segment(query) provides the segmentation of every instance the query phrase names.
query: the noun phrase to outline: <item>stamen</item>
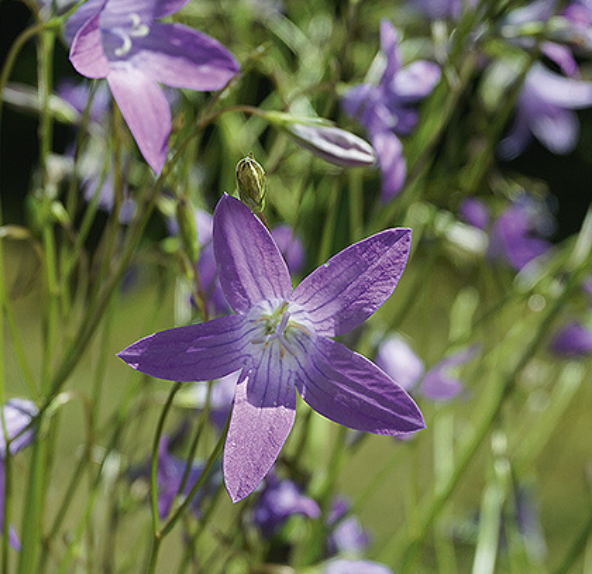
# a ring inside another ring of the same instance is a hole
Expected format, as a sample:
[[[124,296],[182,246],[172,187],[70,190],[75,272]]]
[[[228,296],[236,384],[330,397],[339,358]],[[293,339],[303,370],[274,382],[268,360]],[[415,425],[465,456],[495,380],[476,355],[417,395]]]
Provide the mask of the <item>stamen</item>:
[[[131,27],[128,28],[114,27],[110,31],[119,37],[122,41],[122,45],[114,50],[115,56],[120,57],[125,56],[132,49],[132,38],[137,38],[146,37],[150,32],[149,26],[141,23],[140,17],[137,13],[133,13],[128,16],[131,20]]]

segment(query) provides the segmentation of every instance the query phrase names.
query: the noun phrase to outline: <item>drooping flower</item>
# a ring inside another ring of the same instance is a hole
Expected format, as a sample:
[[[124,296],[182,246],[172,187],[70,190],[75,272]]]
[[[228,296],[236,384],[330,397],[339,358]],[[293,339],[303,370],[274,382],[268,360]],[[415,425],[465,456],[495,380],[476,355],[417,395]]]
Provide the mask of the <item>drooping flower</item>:
[[[280,479],[272,472],[265,478],[265,486],[259,497],[255,506],[253,518],[255,523],[265,537],[270,538],[285,522],[292,515],[299,514],[311,518],[318,518],[320,511],[318,504],[312,499],[303,495],[298,486],[292,481],[288,479]]]
[[[510,160],[521,154],[527,146],[533,135],[554,154],[567,154],[575,148],[579,133],[579,122],[577,116],[572,110],[585,108],[592,105],[592,83],[572,78],[567,78],[548,69],[540,63],[535,63],[529,71],[519,96],[514,119],[509,131],[497,148],[502,158]]]
[[[565,357],[573,357],[584,356],[592,354],[592,330],[588,328],[576,321],[572,321],[559,330],[555,335],[551,343],[550,349],[556,354]]]
[[[112,93],[144,157],[155,172],[160,173],[166,159],[168,137],[171,129],[171,116],[168,102],[158,82],[173,87],[205,91],[221,89],[238,70],[238,63],[222,45],[212,38],[180,24],[161,23],[156,20],[178,11],[187,0],[132,0],[125,2],[118,0],[88,0],[66,23],[64,34],[71,47],[70,60],[78,73],[91,78],[106,78]]]
[[[421,60],[402,67],[398,44],[397,32],[389,21],[383,20],[381,24],[381,49],[386,59],[385,68],[378,85],[366,84],[359,85],[347,92],[342,100],[342,105],[347,114],[358,119],[367,129],[372,145],[375,149],[382,174],[382,199],[387,202],[402,188],[406,173],[406,165],[399,136],[409,135],[414,129],[418,119],[418,114],[415,104],[430,94],[440,77],[440,68],[434,63]]]
[[[297,391],[312,408],[333,421],[358,430],[387,435],[407,434],[424,428],[423,418],[415,403],[402,388],[370,361],[329,338],[348,332],[370,317],[392,293],[404,269],[410,249],[410,229],[388,229],[355,244],[340,252],[304,279],[294,290],[286,264],[269,232],[253,212],[236,199],[225,194],[216,208],[213,225],[214,249],[224,294],[236,313],[200,324],[163,331],[140,340],[118,355],[132,367],[152,376],[181,381],[208,381],[241,370],[235,393],[233,410],[224,453],[224,475],[227,489],[233,502],[239,501],[253,491],[273,465],[293,425]]]
[[[31,443],[34,437],[35,431],[34,427],[27,428],[38,411],[36,406],[32,401],[16,398],[10,400],[2,407],[7,434],[10,439],[15,439],[10,442],[10,454],[14,455]],[[0,424],[0,533],[3,531],[5,483],[5,478],[4,463],[6,455],[6,443],[3,425]],[[9,535],[9,541],[11,546],[20,551],[20,543],[15,531],[10,526]]]

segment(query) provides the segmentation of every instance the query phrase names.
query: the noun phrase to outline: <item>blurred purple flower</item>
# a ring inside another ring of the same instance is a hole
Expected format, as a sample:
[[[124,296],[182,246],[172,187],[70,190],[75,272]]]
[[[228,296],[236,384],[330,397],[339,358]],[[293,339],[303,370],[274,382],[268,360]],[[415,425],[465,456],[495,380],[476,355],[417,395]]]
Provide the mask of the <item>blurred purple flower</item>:
[[[115,0],[89,0],[78,9],[66,23],[64,32],[67,42],[71,45],[70,60],[78,73],[91,78],[106,78],[112,93],[144,157],[155,172],[160,173],[166,159],[168,135],[171,129],[171,116],[168,102],[158,83],[174,87],[205,91],[221,89],[240,68],[230,53],[216,40],[180,24],[158,23],[157,19],[169,16],[180,9],[188,0],[130,0],[126,2]]]
[[[562,76],[549,70],[540,63],[535,63],[526,76],[518,101],[514,121],[508,133],[498,146],[498,151],[504,159],[511,160],[523,152],[533,135],[554,154],[567,154],[575,148],[579,133],[579,124],[577,116],[572,110],[592,106],[592,83]]]
[[[287,225],[279,225],[272,230],[272,236],[279,248],[285,260],[292,275],[298,275],[303,269],[306,255],[302,243],[291,227]]]
[[[330,533],[327,542],[329,555],[341,554],[346,555],[359,555],[363,553],[370,543],[370,536],[364,528],[357,517],[353,515],[346,516],[349,510],[349,502],[343,497],[336,497],[332,502],[331,508],[327,518],[327,524],[330,528]]]
[[[213,232],[214,249],[224,293],[237,314],[154,334],[135,343],[118,355],[132,367],[152,376],[181,381],[212,380],[241,369],[224,454],[224,474],[227,489],[234,503],[250,494],[266,475],[277,458],[294,422],[297,388],[302,397],[312,408],[333,421],[358,430],[388,435],[406,434],[424,428],[423,416],[405,391],[370,361],[328,338],[351,331],[373,314],[393,292],[404,269],[410,248],[410,230],[388,229],[355,244],[339,253],[307,277],[293,291],[287,266],[269,232],[254,213],[238,200],[225,194],[219,202],[214,215]]]
[[[371,143],[377,154],[382,176],[382,199],[387,202],[402,188],[406,174],[406,164],[402,152],[402,145],[397,135],[406,136],[412,132],[418,120],[418,113],[414,104],[430,94],[440,77],[440,69],[435,63],[424,61],[417,61],[403,67],[397,43],[397,32],[389,21],[383,20],[381,24],[381,49],[386,58],[386,67],[378,85],[362,84],[355,87],[345,94],[342,100],[342,106],[346,113],[358,119],[367,129]]]
[[[254,522],[260,529],[264,537],[269,538],[281,527],[290,516],[298,514],[311,518],[318,518],[320,514],[320,509],[317,503],[312,499],[303,495],[298,487],[293,481],[286,479],[279,479],[275,474],[271,473],[265,478],[265,485],[255,505],[254,512]]]
[[[71,78],[67,78],[60,81],[56,88],[56,93],[73,107],[79,114],[83,114],[87,106],[90,93],[90,87],[88,82],[80,82],[76,81]],[[108,112],[110,101],[109,92],[102,83],[96,89],[89,111],[89,120],[96,123],[100,122]]]
[[[364,560],[356,560],[337,559],[329,561],[325,564],[324,568],[321,572],[321,574],[393,574],[392,570],[381,564]]]
[[[458,19],[461,13],[463,6],[463,0],[413,0],[408,3],[414,8],[418,10],[430,19],[437,20],[449,19],[454,20]],[[469,0],[468,4],[473,8],[477,5],[477,0]]]
[[[489,209],[484,201],[475,197],[467,197],[462,202],[459,208],[459,215],[465,222],[472,226],[485,231],[489,227],[490,219]]]
[[[550,347],[555,354],[566,357],[573,357],[584,356],[592,354],[592,330],[584,326],[576,321],[572,321],[557,332],[552,341]]]
[[[478,348],[474,346],[462,350],[444,359],[435,365],[424,375],[424,364],[405,341],[397,335],[391,335],[382,341],[378,348],[375,361],[387,374],[407,390],[417,389],[419,393],[429,400],[438,401],[447,401],[458,395],[462,389],[462,382],[450,375],[450,370],[467,362],[475,356]]]
[[[553,245],[542,236],[550,235],[554,224],[551,216],[542,204],[528,197],[523,197],[511,204],[494,222],[491,229],[488,256],[491,259],[501,258],[508,262],[515,270],[520,271],[529,263],[536,258],[546,253]]]
[[[32,427],[27,430],[25,430],[30,424],[32,420],[37,414],[38,410],[36,406],[32,401],[17,398],[7,401],[3,408],[3,413],[8,439],[15,439],[10,441],[10,454],[14,455],[32,442],[36,430]],[[6,442],[4,432],[4,427],[0,423],[0,534],[3,530],[4,510],[5,482],[4,462],[6,455]],[[13,528],[9,526],[9,541],[11,546],[15,549],[20,551],[20,542]]]
[[[209,417],[211,422],[221,432],[224,428],[231,411],[236,387],[238,380],[239,372],[234,372],[213,382],[210,395]],[[197,383],[191,387],[191,403],[196,409],[200,411],[205,407],[208,391],[207,385],[201,383]]]
[[[157,471],[158,497],[158,508],[159,516],[163,519],[169,514],[176,495],[179,490],[186,467],[186,461],[180,459],[171,454],[169,450],[170,440],[166,435],[160,439]],[[199,505],[207,491],[221,482],[221,473],[219,469],[212,471],[192,501],[190,507],[196,516],[199,512]],[[182,494],[186,496],[191,490],[202,474],[205,464],[193,462],[190,469]]]

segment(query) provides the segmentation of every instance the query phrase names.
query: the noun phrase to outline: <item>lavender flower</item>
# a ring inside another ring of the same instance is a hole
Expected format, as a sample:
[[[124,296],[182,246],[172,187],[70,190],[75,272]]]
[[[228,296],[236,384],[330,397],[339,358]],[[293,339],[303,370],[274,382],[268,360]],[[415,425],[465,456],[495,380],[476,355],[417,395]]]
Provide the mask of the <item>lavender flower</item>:
[[[332,502],[331,509],[327,518],[327,524],[332,529],[327,541],[329,554],[361,555],[368,546],[370,542],[370,537],[356,516],[347,514],[349,510],[349,502],[343,497],[336,497]]]
[[[377,349],[376,364],[408,391],[415,388],[426,398],[435,401],[447,401],[458,395],[462,389],[462,382],[450,374],[451,370],[467,362],[473,358],[477,350],[475,346],[464,349],[447,357],[435,365],[424,375],[424,365],[411,348],[402,338],[396,335],[392,335],[384,340]]]
[[[322,574],[394,574],[391,570],[384,565],[374,562],[363,560],[353,560],[337,559],[326,562],[324,569],[320,570]]]
[[[272,230],[272,236],[279,248],[286,262],[291,274],[296,275],[300,273],[304,266],[306,255],[302,243],[291,227],[287,225],[279,225]]]
[[[382,200],[387,201],[400,191],[406,175],[406,164],[402,152],[402,145],[397,135],[405,136],[412,132],[418,120],[418,114],[414,105],[430,93],[440,78],[440,69],[436,64],[425,61],[417,61],[403,67],[397,44],[398,40],[397,32],[389,21],[383,20],[381,24],[381,49],[386,59],[385,69],[378,85],[362,84],[348,91],[342,101],[343,108],[349,115],[357,118],[367,129],[372,145],[375,149],[382,174]]]
[[[579,123],[576,115],[572,110],[592,106],[592,83],[562,76],[549,70],[540,63],[535,63],[527,74],[519,97],[514,120],[507,135],[499,144],[498,151],[503,158],[510,160],[521,154],[530,142],[532,134],[546,147],[555,154],[567,154],[575,148],[579,133]]]
[[[592,354],[592,330],[584,326],[576,321],[572,321],[559,330],[554,337],[551,343],[551,350],[556,354],[565,357],[573,357],[584,356]]]
[[[258,217],[239,201],[225,194],[218,204],[214,216],[214,250],[225,296],[237,314],[154,334],[135,343],[119,354],[130,366],[149,375],[179,381],[212,380],[240,370],[224,455],[224,474],[227,489],[233,502],[239,501],[252,492],[268,472],[279,454],[294,421],[297,390],[312,408],[333,421],[358,430],[388,435],[406,434],[424,428],[423,416],[407,393],[371,362],[328,338],[351,331],[375,312],[392,293],[404,269],[410,248],[410,231],[406,229],[389,229],[357,243],[342,251],[307,277],[293,291],[288,270],[276,244]]]
[[[485,231],[489,226],[490,220],[489,210],[486,204],[483,200],[473,197],[468,197],[464,199],[459,208],[459,215],[465,222],[472,226]]]
[[[145,159],[156,172],[160,172],[166,159],[167,142],[171,126],[171,116],[168,102],[158,83],[174,87],[204,91],[221,89],[238,70],[238,64],[229,52],[214,39],[182,25],[160,23],[155,20],[171,15],[182,7],[187,0],[132,0],[125,2],[114,0],[89,0],[67,21],[64,34],[71,47],[70,60],[78,73],[91,78],[106,78],[112,93]]]
[[[23,432],[30,424],[33,418],[38,412],[36,405],[32,402],[27,400],[15,398],[7,401],[3,408],[4,420],[8,438],[13,439],[10,443],[10,452],[12,456],[30,444],[34,437],[35,431],[32,427]],[[3,530],[5,482],[4,462],[6,455],[6,443],[3,425],[0,424],[0,532]],[[20,543],[15,531],[10,526],[9,537],[10,545],[17,550],[20,550]]]
[[[298,487],[293,481],[286,479],[281,480],[271,472],[265,479],[265,487],[261,493],[255,507],[254,514],[254,521],[266,538],[271,538],[276,531],[281,527],[290,516],[298,514],[311,518],[318,518],[320,514],[320,509],[317,503],[312,499],[303,495]]]

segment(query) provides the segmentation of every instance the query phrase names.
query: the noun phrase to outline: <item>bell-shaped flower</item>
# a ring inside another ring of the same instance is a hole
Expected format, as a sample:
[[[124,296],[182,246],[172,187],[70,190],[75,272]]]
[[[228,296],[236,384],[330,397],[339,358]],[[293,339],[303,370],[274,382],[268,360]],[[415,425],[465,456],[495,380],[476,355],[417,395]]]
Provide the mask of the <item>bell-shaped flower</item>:
[[[290,516],[298,514],[311,518],[318,518],[321,512],[317,503],[312,499],[303,495],[299,487],[292,481],[288,479],[280,479],[272,472],[266,477],[265,485],[254,508],[253,520],[266,538],[271,538],[274,534],[286,521]]]
[[[567,154],[575,148],[579,134],[579,122],[574,110],[592,106],[592,82],[565,77],[550,70],[540,63],[535,63],[526,76],[518,101],[514,119],[509,131],[497,148],[502,158],[510,160],[521,154],[530,142],[533,135],[554,154]]]
[[[388,20],[382,20],[381,25],[381,50],[386,60],[384,71],[377,86],[366,83],[357,86],[347,92],[342,100],[342,107],[350,116],[355,117],[366,127],[382,173],[382,199],[388,202],[402,187],[406,174],[406,164],[402,151],[402,145],[397,136],[408,136],[414,129],[418,119],[418,114],[415,104],[430,94],[440,77],[440,68],[434,63],[426,61],[416,61],[406,66],[402,66],[398,43],[397,32]]]
[[[205,91],[221,89],[238,70],[239,66],[231,54],[216,40],[181,24],[161,23],[156,20],[171,15],[185,4],[187,0],[89,0],[78,9],[66,23],[64,32],[67,42],[71,44],[70,61],[79,73],[90,78],[106,78],[112,93],[145,159],[156,172],[160,172],[166,159],[168,137],[171,129],[171,115],[168,102],[158,83],[173,87]]]
[[[208,381],[240,370],[224,454],[223,467],[226,486],[232,500],[236,502],[250,494],[267,474],[277,458],[293,424],[296,404],[296,390],[312,408],[333,421],[357,430],[387,435],[407,434],[425,428],[421,412],[406,392],[372,362],[331,339],[354,329],[374,313],[393,292],[404,269],[410,250],[411,234],[409,229],[388,229],[348,247],[310,274],[293,290],[285,261],[271,235],[256,215],[238,200],[225,194],[218,204],[214,214],[213,245],[223,291],[235,314],[198,324],[164,331],[142,339],[121,352],[119,356],[133,368],[152,376],[179,381]]]

